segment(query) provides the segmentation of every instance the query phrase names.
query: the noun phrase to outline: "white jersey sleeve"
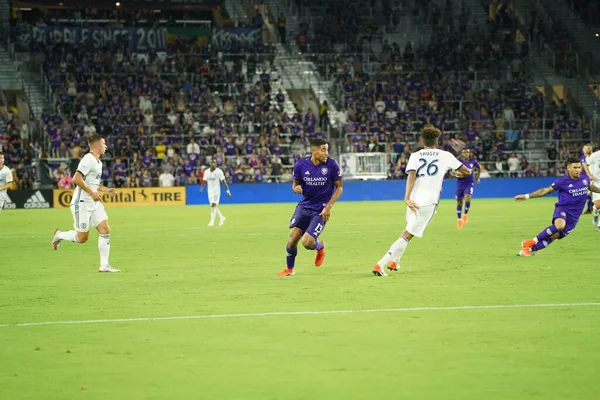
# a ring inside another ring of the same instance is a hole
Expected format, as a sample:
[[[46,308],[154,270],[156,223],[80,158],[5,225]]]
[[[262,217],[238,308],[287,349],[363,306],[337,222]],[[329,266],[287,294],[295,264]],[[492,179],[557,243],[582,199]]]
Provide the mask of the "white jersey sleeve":
[[[456,157],[447,151],[436,149],[423,149],[412,154],[407,165],[406,172],[412,171],[416,171],[416,181],[409,198],[419,206],[425,206],[438,203],[439,201],[445,174],[450,170],[457,170],[463,165]]]
[[[220,186],[221,182],[225,181],[225,175],[221,168],[217,169],[218,173],[219,184]]]
[[[587,159],[587,163],[591,174],[596,178],[594,182],[596,184],[600,184],[600,151],[597,151],[590,155]]]
[[[79,172],[83,175],[84,179],[91,171],[94,166],[92,163],[92,159],[96,160],[95,159],[94,157],[89,155],[90,154],[86,154],[80,161],[77,168],[77,172]]]
[[[6,165],[1,169],[0,170],[0,186],[4,186],[9,183],[13,182],[12,171]],[[5,189],[0,191],[0,193],[6,193],[7,189]]]

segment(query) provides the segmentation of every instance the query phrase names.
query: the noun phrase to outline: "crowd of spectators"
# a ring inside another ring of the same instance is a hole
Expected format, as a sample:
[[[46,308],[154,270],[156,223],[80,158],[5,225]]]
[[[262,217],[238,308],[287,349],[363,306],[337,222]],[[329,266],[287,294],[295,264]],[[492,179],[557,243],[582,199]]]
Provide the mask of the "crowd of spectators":
[[[190,47],[171,56],[133,54],[121,44],[103,51],[87,46],[48,45],[35,49],[54,93],[54,106],[42,116],[44,132],[48,139],[44,155],[55,159],[78,158],[87,150],[86,136],[96,132],[105,135],[108,145],[103,178],[107,186],[134,186],[184,185],[199,182],[210,159],[215,158],[231,183],[287,181],[291,179],[291,165],[306,153],[308,141],[313,137],[324,137],[327,123],[309,110],[292,114],[283,113],[284,93],[273,89],[272,83],[278,77],[273,65],[273,48],[259,43],[249,55],[227,56],[207,47]],[[324,67],[334,69],[341,92],[341,111],[332,118],[342,127],[340,149],[347,152],[384,152],[389,154],[390,179],[405,178],[403,167],[416,144],[416,134],[422,125],[430,122],[442,130],[441,148],[455,152],[467,146],[492,174],[534,176],[559,173],[561,167],[548,157],[545,163],[525,159],[524,139],[555,141],[561,151],[557,155],[578,151],[580,142],[591,139],[591,127],[573,117],[563,102],[548,104],[541,93],[530,87],[528,66],[524,61],[528,52],[527,41],[517,45],[508,14],[499,23],[491,22],[474,36],[451,28],[451,23],[440,24],[434,31],[431,42],[425,46],[406,45],[403,52],[396,44],[384,43],[376,58],[378,69],[368,68],[362,58],[341,55]],[[55,185],[70,185],[67,167],[56,160],[53,175]],[[33,148],[20,154],[7,154],[13,165],[37,149]],[[17,143],[13,133],[9,142],[13,148],[29,149]]]
[[[41,55],[48,80],[55,93],[55,107],[42,116],[44,130],[49,140],[48,156],[56,158],[79,157],[87,150],[86,136],[96,132],[107,138],[108,151],[104,178],[106,183],[118,187],[126,185],[157,185],[167,182],[178,184],[195,183],[210,158],[215,158],[231,182],[258,182],[290,179],[290,165],[305,153],[309,138],[325,136],[319,131],[317,117],[310,111],[305,114],[290,115],[284,112],[285,93],[281,90],[274,90],[271,79],[278,74],[272,67],[270,53],[229,56],[214,51],[163,58],[138,57],[122,47],[107,52],[61,45],[45,47]],[[165,172],[175,177],[172,181],[160,178]],[[56,183],[62,178],[60,171],[53,175]]]

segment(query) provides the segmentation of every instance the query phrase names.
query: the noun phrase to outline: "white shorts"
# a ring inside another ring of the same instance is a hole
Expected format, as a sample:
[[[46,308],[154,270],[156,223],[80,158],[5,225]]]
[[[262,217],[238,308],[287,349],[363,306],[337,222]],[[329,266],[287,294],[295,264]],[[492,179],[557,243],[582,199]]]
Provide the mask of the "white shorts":
[[[109,220],[102,202],[97,202],[93,205],[72,205],[70,206],[74,221],[74,229],[78,232],[89,232],[91,226],[92,227],[96,228],[102,221]]]
[[[595,202],[600,200],[600,193],[598,193],[592,192],[592,201]]]
[[[208,192],[208,196],[209,204],[214,204],[218,205],[219,204],[220,196],[220,191],[216,191],[218,192]]]
[[[437,205],[435,204],[426,206],[422,206],[418,209],[416,214],[407,207],[406,218],[407,225],[405,230],[413,235],[420,238],[422,237],[425,229],[432,219],[436,211]]]

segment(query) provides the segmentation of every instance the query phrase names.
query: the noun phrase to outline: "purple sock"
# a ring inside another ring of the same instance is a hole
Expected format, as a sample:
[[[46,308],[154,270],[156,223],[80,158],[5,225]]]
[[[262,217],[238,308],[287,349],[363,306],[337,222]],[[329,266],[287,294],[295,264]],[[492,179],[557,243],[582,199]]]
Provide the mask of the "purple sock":
[[[532,251],[538,251],[543,249],[547,247],[551,242],[550,241],[542,240],[544,241],[540,241],[531,248]]]
[[[287,269],[293,269],[295,266],[295,259],[298,251],[297,248],[291,249],[289,249],[286,245],[286,252],[287,256],[286,257],[286,261]]]
[[[457,206],[456,210],[457,214],[457,218],[460,219],[461,219],[462,209],[462,205],[458,206]]]
[[[464,213],[466,215],[467,215],[470,207],[470,201],[466,201],[468,202],[465,202]]]
[[[323,243],[319,242],[320,241],[315,241],[315,244],[313,249],[317,251],[322,250],[324,247]]]
[[[552,235],[553,235],[558,232],[558,230],[555,225],[550,225],[550,226],[546,228],[536,236],[538,243],[544,241],[545,241],[549,242]]]

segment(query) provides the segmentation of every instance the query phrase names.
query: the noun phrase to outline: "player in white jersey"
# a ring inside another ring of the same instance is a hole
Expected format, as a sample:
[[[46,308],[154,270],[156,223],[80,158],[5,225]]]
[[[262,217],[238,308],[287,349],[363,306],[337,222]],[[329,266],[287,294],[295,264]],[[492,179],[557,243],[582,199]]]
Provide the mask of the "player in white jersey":
[[[221,184],[225,185],[226,192],[229,197],[231,197],[231,193],[227,184],[223,171],[217,167],[216,159],[211,159],[209,169],[205,170],[202,183],[199,191],[202,192],[205,186],[208,186],[208,199],[211,206],[211,218],[208,226],[214,226],[215,219],[218,214],[220,223],[219,225],[223,225],[226,219],[222,214],[218,208],[221,190]]]
[[[0,150],[0,213],[8,199],[7,190],[11,188],[13,181],[12,173],[10,169],[4,163],[4,155]]]
[[[589,172],[588,174],[592,180],[592,182],[595,186],[600,187],[600,151],[596,151],[587,157],[586,162]],[[597,230],[600,231],[600,194],[596,193],[592,193],[593,209],[593,223]]]
[[[90,151],[80,161],[73,179],[76,186],[71,203],[71,210],[74,221],[74,230],[63,232],[56,228],[52,241],[53,249],[58,250],[60,242],[64,240],[76,243],[86,243],[89,237],[89,228],[94,227],[99,233],[98,247],[100,255],[100,261],[99,272],[120,272],[120,270],[111,267],[109,263],[110,245],[110,231],[108,223],[108,218],[101,200],[101,195],[97,192],[106,193],[112,196],[116,195],[116,190],[105,186],[101,184],[102,166],[100,159],[107,149],[104,138],[97,134],[92,134],[88,140]]]
[[[439,201],[445,174],[450,170],[454,171],[455,175],[462,178],[470,175],[472,171],[460,162],[455,156],[448,152],[437,148],[439,138],[441,134],[440,130],[431,125],[427,125],[421,130],[420,139],[423,149],[411,154],[406,169],[408,176],[405,194],[405,201],[407,205],[406,218],[407,224],[399,239],[391,245],[390,249],[372,269],[373,274],[380,276],[386,276],[385,267],[396,272],[399,268],[399,261],[406,248],[413,237],[422,237],[425,229],[434,216]]]
[[[580,160],[584,171],[591,179],[593,182],[594,177],[590,171],[588,164],[588,159],[592,154],[593,148],[591,143],[585,143],[582,149],[582,153],[580,156]],[[585,214],[593,214],[593,207],[592,192],[588,190],[587,197],[588,199],[587,204],[587,208]]]

